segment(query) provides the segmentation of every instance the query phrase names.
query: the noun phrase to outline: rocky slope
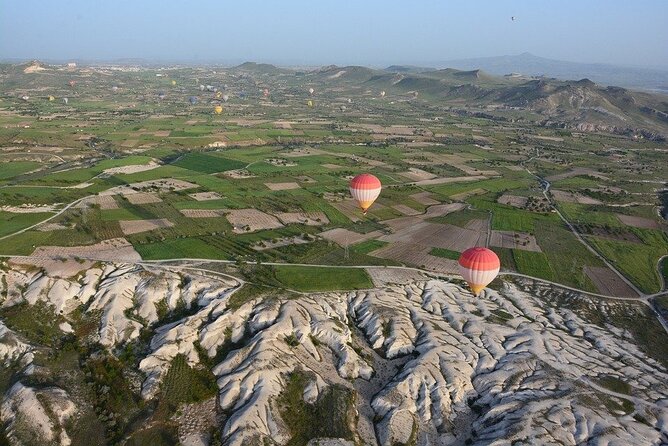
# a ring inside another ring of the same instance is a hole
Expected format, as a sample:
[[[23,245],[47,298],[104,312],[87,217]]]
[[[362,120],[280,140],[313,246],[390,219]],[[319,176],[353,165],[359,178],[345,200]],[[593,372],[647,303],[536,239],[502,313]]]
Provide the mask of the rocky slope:
[[[31,378],[44,346],[28,342],[10,309],[23,305],[26,310],[48,302],[62,336],[82,337],[81,314],[96,314],[99,318],[83,344],[97,347],[95,355],[112,354],[123,360],[130,345],[143,345],[133,369],[122,373],[140,379],[134,392],[146,402],[163,400],[174,379],[171,364],[184,357],[189,367],[212,371],[216,378],[218,425],[211,434],[179,428],[182,444],[206,444],[209,438],[228,444],[286,444],[291,438],[340,437],[338,444],[450,444],[659,444],[668,442],[668,374],[663,357],[651,348],[666,341],[665,332],[652,331],[649,341],[638,328],[657,330],[644,306],[631,302],[595,300],[531,283],[505,283],[498,291],[488,290],[478,299],[455,283],[432,280],[399,284],[366,291],[304,295],[296,299],[263,299],[250,295],[241,301],[231,301],[238,282],[202,272],[132,265],[99,264],[66,277],[44,269],[6,263],[0,274],[2,301],[0,351],[7,366],[13,363],[15,372],[5,385],[0,415],[11,444],[26,444],[26,438],[40,438],[48,444],[76,444],[70,437],[86,406],[78,392],[55,384],[34,386]],[[156,422],[127,424],[123,434],[129,439],[138,431],[156,429]],[[327,422],[316,416],[326,413]]]

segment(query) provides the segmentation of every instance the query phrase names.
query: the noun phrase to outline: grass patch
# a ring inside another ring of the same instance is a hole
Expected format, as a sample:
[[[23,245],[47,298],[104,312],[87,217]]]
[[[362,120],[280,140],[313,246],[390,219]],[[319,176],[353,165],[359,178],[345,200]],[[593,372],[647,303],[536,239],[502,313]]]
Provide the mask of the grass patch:
[[[656,267],[658,259],[663,255],[668,254],[668,243],[662,247],[647,243],[642,244],[629,242],[605,239],[597,237],[589,237],[589,239],[595,247],[635,284],[643,291],[647,293],[659,292],[661,285],[659,274]]]
[[[544,252],[534,252],[516,249],[512,249],[514,263],[518,272],[532,276],[548,280],[554,280],[554,273],[547,257]]]
[[[543,222],[535,227],[536,238],[546,257],[553,272],[554,281],[589,291],[597,292],[597,290],[582,268],[586,266],[603,266],[604,264],[580,243],[570,231],[561,224],[548,222]]]
[[[173,165],[198,172],[209,173],[215,173],[224,171],[244,168],[246,163],[239,161],[210,155],[202,153],[193,153],[184,156],[177,161]]]
[[[7,180],[25,173],[36,169],[42,166],[42,164],[37,162],[31,161],[13,161],[11,162],[6,162],[0,163],[0,180]]]
[[[459,252],[443,248],[433,247],[429,252],[429,254],[439,257],[454,260],[458,260],[461,254]]]
[[[470,222],[476,219],[487,220],[489,217],[489,213],[483,210],[471,209],[464,209],[460,211],[451,213],[444,216],[432,218],[427,220],[436,223],[441,223],[450,224],[461,227],[465,227]]]
[[[389,244],[390,243],[378,240],[367,240],[354,245],[350,247],[350,251],[351,250],[358,254],[367,254],[371,252],[381,248]]]
[[[373,284],[369,276],[363,269],[355,268],[332,268],[312,267],[290,266],[275,266],[275,277],[288,288],[299,291],[310,292],[364,289],[373,288]]]
[[[0,212],[0,236],[11,234],[25,228],[29,227],[42,221],[53,215],[50,213],[18,213]]]

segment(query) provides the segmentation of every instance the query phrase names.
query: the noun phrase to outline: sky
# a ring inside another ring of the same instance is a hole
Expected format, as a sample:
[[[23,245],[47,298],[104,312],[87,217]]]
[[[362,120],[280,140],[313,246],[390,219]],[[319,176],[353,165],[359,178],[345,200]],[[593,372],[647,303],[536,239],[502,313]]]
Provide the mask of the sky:
[[[355,64],[373,66],[396,64],[437,65],[439,61],[467,58],[518,54],[525,52],[553,59],[635,66],[668,68],[668,0],[287,0],[0,0],[0,59],[18,59],[110,61],[127,58],[152,61],[237,63],[251,61],[290,65]]]

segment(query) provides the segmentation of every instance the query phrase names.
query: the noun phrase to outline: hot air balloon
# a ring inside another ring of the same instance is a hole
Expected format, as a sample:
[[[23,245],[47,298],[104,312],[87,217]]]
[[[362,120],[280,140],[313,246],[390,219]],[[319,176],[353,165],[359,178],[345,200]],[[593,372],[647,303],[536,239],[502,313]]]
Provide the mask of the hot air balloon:
[[[112,86],[112,90],[113,92],[117,92],[119,88],[116,86]]]
[[[314,94],[314,90],[313,88],[309,88],[309,94],[313,95]]]
[[[387,94],[386,93],[385,91],[381,91],[380,94],[381,97],[383,97]]]
[[[263,92],[264,97],[268,97],[269,95],[269,90],[265,88]]]
[[[71,80],[67,83],[69,83],[70,87],[74,87],[76,85],[76,81],[75,80]]]
[[[498,257],[494,252],[487,248],[481,247],[475,247],[466,250],[461,255],[459,259],[459,265],[460,273],[467,282],[470,288],[476,296],[498,275],[500,268],[500,261]]]
[[[223,110],[223,107],[220,105],[216,105],[214,109],[214,110],[216,114],[221,114]]]
[[[171,81],[172,86],[175,86],[176,85],[176,81],[174,80]]]
[[[226,102],[229,100],[229,95],[226,94],[222,96],[223,101]]]
[[[203,91],[207,88],[203,85],[199,85],[200,92],[201,91]]]
[[[358,175],[351,180],[349,187],[352,197],[357,201],[359,206],[365,215],[370,207],[380,194],[382,186],[380,180],[372,174],[366,173]]]
[[[222,92],[218,91],[217,91],[215,95],[216,98],[219,99],[222,97]]]
[[[68,104],[68,99],[69,98],[65,97],[63,99],[64,104],[68,105],[66,104]]]
[[[161,91],[161,92],[158,93],[158,96],[160,100],[162,100],[166,97],[165,93]]]
[[[25,95],[21,97],[22,100],[27,101],[29,100],[29,96]]]
[[[53,96],[49,96],[48,98],[49,102],[53,102],[55,99],[55,97]]]
[[[189,99],[189,101],[191,105],[195,105],[197,102],[197,97],[193,96],[192,95]]]
[[[314,105],[313,101],[312,100],[308,100],[307,104],[309,108],[310,107],[313,107]]]

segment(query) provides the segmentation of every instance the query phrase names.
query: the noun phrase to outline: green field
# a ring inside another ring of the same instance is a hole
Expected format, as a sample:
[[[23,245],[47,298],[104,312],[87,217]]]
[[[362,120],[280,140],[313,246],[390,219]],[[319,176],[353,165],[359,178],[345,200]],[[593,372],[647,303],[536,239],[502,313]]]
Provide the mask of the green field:
[[[596,237],[589,237],[594,245],[604,256],[612,261],[613,265],[617,268],[635,284],[642,291],[646,293],[654,293],[660,290],[660,280],[657,265],[658,260],[662,255],[666,255],[667,251],[663,248],[647,244],[641,244],[609,240]]]
[[[40,168],[41,164],[37,162],[29,161],[17,161],[9,163],[6,162],[2,162],[2,158],[0,158],[0,180],[7,180],[27,172]]]
[[[435,256],[453,260],[458,260],[461,255],[461,253],[447,249],[443,248],[432,248],[429,252],[430,255],[434,255]]]
[[[208,173],[213,173],[243,168],[246,166],[246,163],[239,161],[201,153],[195,153],[182,156],[174,165],[197,172]]]
[[[54,214],[47,213],[18,213],[0,212],[0,236],[4,236],[15,232],[33,225],[48,218]]]
[[[366,289],[373,288],[373,283],[367,274],[363,269],[351,268],[327,268],[292,266],[276,266],[275,271],[276,279],[290,289],[305,292],[318,292],[344,290]]]

